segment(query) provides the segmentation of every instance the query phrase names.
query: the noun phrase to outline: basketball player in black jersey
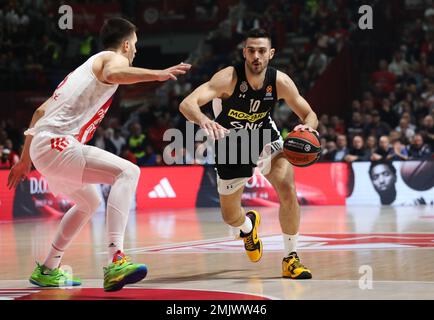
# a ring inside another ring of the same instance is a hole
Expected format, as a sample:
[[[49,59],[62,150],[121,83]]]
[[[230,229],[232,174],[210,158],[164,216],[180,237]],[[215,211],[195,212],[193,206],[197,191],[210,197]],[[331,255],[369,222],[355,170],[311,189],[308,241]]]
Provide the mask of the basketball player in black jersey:
[[[282,153],[283,141],[270,115],[273,107],[278,100],[283,99],[303,122],[293,129],[315,131],[318,123],[317,116],[303,97],[301,97],[295,85],[288,75],[268,66],[269,62],[274,56],[275,50],[271,46],[271,40],[268,33],[260,29],[254,29],[247,34],[243,50],[244,64],[228,67],[219,71],[207,82],[203,84],[182,101],[179,108],[187,119],[197,124],[219,144],[235,131],[246,130],[251,136],[254,131],[263,133],[268,132],[268,140],[259,140],[262,152],[256,161],[232,163],[228,162],[222,163],[217,151],[216,156],[217,182],[223,219],[227,224],[240,229],[240,235],[244,241],[246,252],[251,261],[258,262],[262,255],[262,243],[258,236],[257,232],[261,217],[257,211],[251,210],[245,213],[241,205],[241,199],[245,184],[253,174],[256,165],[275,189],[280,199],[279,219],[283,235],[285,253],[282,263],[282,276],[294,279],[308,279],[312,277],[311,271],[301,263],[296,250],[300,219],[300,211],[295,188],[293,169]],[[199,108],[213,100],[213,107],[216,118],[213,122]],[[238,152],[243,147],[239,144],[229,148],[229,153]]]

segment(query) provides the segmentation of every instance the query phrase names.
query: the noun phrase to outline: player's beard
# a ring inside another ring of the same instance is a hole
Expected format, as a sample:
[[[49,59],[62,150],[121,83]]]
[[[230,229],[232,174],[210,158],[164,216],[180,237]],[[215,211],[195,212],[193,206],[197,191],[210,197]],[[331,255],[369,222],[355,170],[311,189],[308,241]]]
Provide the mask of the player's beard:
[[[247,63],[247,66],[250,72],[253,74],[259,75],[260,74],[265,70],[268,64],[268,62],[264,63],[261,63],[257,68],[253,63]]]

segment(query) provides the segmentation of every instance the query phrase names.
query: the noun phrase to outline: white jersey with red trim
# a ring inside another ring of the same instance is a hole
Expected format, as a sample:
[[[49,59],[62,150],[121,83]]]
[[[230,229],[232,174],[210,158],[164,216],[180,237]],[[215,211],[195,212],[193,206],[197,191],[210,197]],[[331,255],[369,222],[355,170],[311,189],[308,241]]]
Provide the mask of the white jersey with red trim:
[[[105,84],[97,79],[92,70],[92,66],[95,58],[110,51],[102,51],[92,56],[84,63],[68,75],[58,86],[51,97],[48,102],[48,106],[43,117],[39,119],[33,128],[28,129],[25,133],[27,135],[35,135],[40,132],[44,132],[55,135],[69,135],[73,136],[80,142],[84,144],[90,140],[99,124],[102,122],[103,118],[111,104],[113,96],[118,87],[118,84]]]

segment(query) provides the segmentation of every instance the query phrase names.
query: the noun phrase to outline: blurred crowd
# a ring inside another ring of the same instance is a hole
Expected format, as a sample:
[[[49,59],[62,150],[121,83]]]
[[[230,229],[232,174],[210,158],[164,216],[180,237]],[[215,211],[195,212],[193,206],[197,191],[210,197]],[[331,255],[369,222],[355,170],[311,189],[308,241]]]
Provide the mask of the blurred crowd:
[[[65,36],[57,26],[58,9],[61,1],[24,0],[16,1],[9,1],[0,1],[0,91],[17,90],[34,90],[52,88],[64,77],[63,68],[70,68],[92,52],[92,47],[95,43],[93,36],[89,34],[79,38],[72,35]]]
[[[90,143],[129,160],[141,166],[162,165],[164,149],[168,142],[163,141],[164,132],[173,127],[185,132],[185,119],[178,111],[179,103],[195,88],[220,69],[243,60],[241,50],[243,34],[252,28],[259,27],[268,30],[272,34],[273,47],[277,48],[276,58],[282,57],[289,58],[289,62],[277,67],[291,76],[302,94],[306,94],[334,57],[339,53],[349,40],[362,1],[330,0],[283,0],[267,1],[242,1],[236,6],[230,8],[228,16],[211,32],[191,55],[188,60],[193,66],[191,73],[175,82],[168,82],[157,90],[154,98],[123,116],[107,116]],[[378,62],[378,69],[369,74],[369,85],[361,96],[356,98],[348,108],[349,112],[346,118],[319,112],[319,130],[322,147],[321,161],[346,161],[427,159],[432,157],[434,138],[434,56],[433,49],[434,9],[427,9],[423,17],[416,19],[406,27],[400,44],[392,55]],[[20,90],[54,87],[69,66],[76,65],[97,50],[96,35],[88,33],[80,37],[71,36],[67,42],[54,25],[45,16],[57,2],[24,0],[20,1],[0,1],[0,90]],[[23,128],[17,130],[9,120],[1,120],[0,125],[0,168],[7,168],[18,161],[23,142]],[[297,124],[286,105],[279,104],[275,109],[274,116],[283,137]],[[214,0],[198,1],[197,16],[204,18],[216,14],[217,7]],[[185,162],[204,164],[212,162],[212,154],[197,160],[185,150],[177,156]],[[212,118],[212,108],[208,106],[203,109]],[[196,143],[196,148],[204,148],[200,143]]]
[[[396,48],[392,56],[378,61],[378,69],[372,72],[369,77],[369,86],[360,98],[354,100],[349,108],[350,112],[347,119],[343,119],[325,114],[321,114],[319,129],[323,150],[321,159],[325,161],[364,161],[427,159],[433,158],[434,143],[434,8],[427,8],[424,13],[424,17],[411,22],[404,29],[401,42]]]

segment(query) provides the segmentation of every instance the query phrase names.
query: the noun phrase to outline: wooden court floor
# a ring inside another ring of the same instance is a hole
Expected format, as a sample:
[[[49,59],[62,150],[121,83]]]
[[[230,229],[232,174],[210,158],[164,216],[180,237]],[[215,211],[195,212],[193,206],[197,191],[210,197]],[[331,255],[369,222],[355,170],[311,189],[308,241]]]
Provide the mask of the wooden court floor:
[[[217,208],[136,212],[131,214],[126,233],[125,250],[135,261],[148,264],[149,273],[143,281],[125,288],[117,293],[104,293],[102,289],[103,267],[106,262],[105,217],[103,212],[96,213],[89,224],[85,226],[64,256],[63,265],[83,280],[82,288],[44,289],[33,287],[27,280],[37,261],[43,260],[60,220],[37,220],[8,223],[0,223],[0,250],[2,258],[0,273],[0,299],[222,299],[434,299],[434,207],[325,207],[302,207],[302,219],[298,251],[303,263],[313,271],[313,279],[296,281],[281,278],[281,263],[283,255],[283,248],[276,208],[258,208],[262,215],[260,234],[264,244],[264,255],[258,263],[251,263],[245,255],[242,242],[234,237],[236,232],[223,223]]]

